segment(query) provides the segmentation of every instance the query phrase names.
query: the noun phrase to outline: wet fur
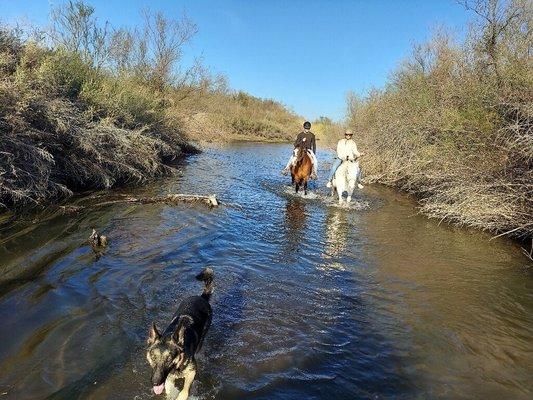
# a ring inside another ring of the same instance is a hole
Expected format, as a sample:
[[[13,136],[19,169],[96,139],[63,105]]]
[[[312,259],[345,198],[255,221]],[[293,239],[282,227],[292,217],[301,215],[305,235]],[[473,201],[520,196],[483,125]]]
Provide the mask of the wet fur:
[[[202,295],[188,297],[181,302],[171,322],[164,332],[160,334],[154,322],[150,330],[148,340],[147,358],[152,370],[152,385],[158,386],[164,383],[167,399],[186,400],[197,370],[195,355],[200,350],[212,320],[212,310],[209,302],[213,289],[213,272],[212,268],[206,268],[195,278],[204,282],[204,289]]]
[[[295,186],[296,193],[298,193],[300,187],[303,186],[304,190],[304,194],[307,195],[307,188],[309,179],[312,172],[312,161],[303,142],[298,148],[298,154],[297,159],[295,163],[291,168],[291,174],[292,182]]]

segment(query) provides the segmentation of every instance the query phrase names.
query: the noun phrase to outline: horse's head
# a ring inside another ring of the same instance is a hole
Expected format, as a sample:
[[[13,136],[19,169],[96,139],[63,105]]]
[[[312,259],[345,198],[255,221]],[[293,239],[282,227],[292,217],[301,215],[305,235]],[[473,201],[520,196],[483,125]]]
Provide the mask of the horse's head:
[[[312,172],[312,162],[307,149],[304,142],[302,142],[296,147],[297,155],[296,160],[291,169],[291,175],[294,184],[296,181],[296,192],[298,192],[298,186],[304,183],[304,190],[306,190],[308,180]]]
[[[359,169],[359,162],[358,160],[350,161],[349,160],[344,162],[347,164],[347,180],[351,182],[352,181],[356,182],[357,178]]]
[[[297,157],[296,161],[295,166],[300,166],[306,156],[308,156],[307,151],[307,149],[305,145],[305,141],[301,141],[296,148],[298,150],[297,153]]]

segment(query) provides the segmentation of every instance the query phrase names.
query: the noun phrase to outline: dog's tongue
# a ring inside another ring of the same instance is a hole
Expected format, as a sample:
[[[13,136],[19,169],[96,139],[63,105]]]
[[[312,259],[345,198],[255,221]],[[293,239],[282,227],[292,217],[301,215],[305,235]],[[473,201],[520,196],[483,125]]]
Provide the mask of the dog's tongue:
[[[164,387],[164,383],[162,383],[162,384],[158,386],[154,386],[153,389],[155,394],[158,395],[162,394],[165,386]]]

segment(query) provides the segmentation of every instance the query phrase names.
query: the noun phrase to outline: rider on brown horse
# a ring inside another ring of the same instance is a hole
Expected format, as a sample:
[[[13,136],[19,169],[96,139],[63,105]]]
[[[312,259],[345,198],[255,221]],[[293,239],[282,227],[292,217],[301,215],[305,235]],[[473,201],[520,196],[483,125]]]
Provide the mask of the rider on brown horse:
[[[298,149],[303,148],[308,154],[311,160],[312,164],[312,168],[311,179],[317,179],[317,169],[316,148],[316,143],[315,136],[310,130],[311,126],[310,122],[306,121],[303,125],[304,131],[300,132],[297,137],[294,143],[294,149],[293,154],[290,159],[286,166],[282,171],[285,176],[289,171],[291,166],[295,165],[298,155]]]
[[[297,155],[295,163],[290,167],[292,182],[295,186],[296,193],[298,193],[300,187],[303,186],[304,194],[307,195],[307,190],[308,182],[311,176],[313,169],[313,164],[311,158],[310,153],[305,146],[305,142],[301,142],[297,148]]]

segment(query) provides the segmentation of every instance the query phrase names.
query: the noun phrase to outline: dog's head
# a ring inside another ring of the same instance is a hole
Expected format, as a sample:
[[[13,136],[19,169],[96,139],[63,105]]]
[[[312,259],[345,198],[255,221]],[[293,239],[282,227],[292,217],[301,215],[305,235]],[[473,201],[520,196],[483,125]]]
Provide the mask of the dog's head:
[[[152,373],[151,380],[155,394],[161,394],[164,389],[166,379],[170,372],[174,371],[182,371],[189,363],[193,355],[191,349],[190,342],[187,338],[187,334],[193,322],[192,318],[188,316],[181,316],[179,320],[178,325],[174,333],[169,336],[161,336],[154,322],[150,328],[148,340],[147,359],[152,369]]]

